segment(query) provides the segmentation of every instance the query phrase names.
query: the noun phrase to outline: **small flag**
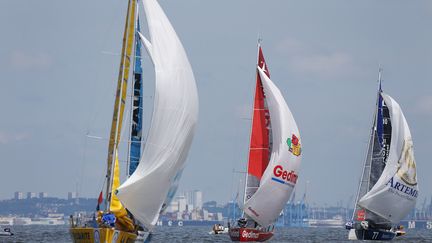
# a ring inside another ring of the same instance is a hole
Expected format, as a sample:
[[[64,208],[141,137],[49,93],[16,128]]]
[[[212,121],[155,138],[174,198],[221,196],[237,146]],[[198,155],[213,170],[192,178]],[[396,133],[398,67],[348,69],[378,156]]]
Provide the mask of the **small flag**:
[[[100,209],[100,205],[103,201],[103,196],[102,191],[101,191],[98,198],[98,203],[97,204],[96,211],[99,211]]]

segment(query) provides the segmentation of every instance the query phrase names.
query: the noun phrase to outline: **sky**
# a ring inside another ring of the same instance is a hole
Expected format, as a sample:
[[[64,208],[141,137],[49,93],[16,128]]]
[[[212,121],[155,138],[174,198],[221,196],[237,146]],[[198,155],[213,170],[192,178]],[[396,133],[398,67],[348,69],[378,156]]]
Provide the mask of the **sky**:
[[[326,1],[256,0],[223,0],[213,1],[191,0],[160,0],[160,4],[171,21],[185,48],[194,71],[199,94],[200,110],[197,130],[186,164],[179,191],[202,189],[205,201],[212,200],[227,202],[239,191],[244,177],[248,153],[258,37],[262,38],[262,47],[273,80],[284,96],[297,122],[302,139],[303,158],[296,191],[297,199],[306,192],[309,203],[320,205],[350,204],[355,196],[366,151],[375,103],[379,64],[383,67],[383,90],[399,102],[410,126],[415,148],[420,192],[418,207],[432,196],[432,181],[430,160],[432,112],[432,2],[427,0],[413,1],[374,0],[358,1],[330,0]],[[121,39],[127,1],[113,0],[74,1],[56,0],[0,0],[0,107],[2,114],[0,121],[0,185],[0,199],[12,198],[15,191],[48,192],[50,196],[66,197],[67,192],[78,190],[82,197],[96,197],[101,189],[105,170],[107,142],[110,127],[121,45]],[[153,72],[148,59],[144,58],[145,94],[145,118],[148,122],[152,107]]]

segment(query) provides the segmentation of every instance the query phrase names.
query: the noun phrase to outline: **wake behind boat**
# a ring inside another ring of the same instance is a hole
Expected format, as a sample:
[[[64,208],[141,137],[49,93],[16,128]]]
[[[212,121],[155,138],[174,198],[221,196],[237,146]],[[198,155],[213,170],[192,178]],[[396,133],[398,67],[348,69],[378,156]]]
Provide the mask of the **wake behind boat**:
[[[249,157],[243,207],[244,217],[240,219],[233,225],[229,225],[229,234],[232,241],[266,241],[272,237],[274,229],[273,224],[279,216],[283,208],[287,202],[297,182],[297,174],[301,159],[301,142],[299,132],[295,121],[280,91],[270,79],[269,71],[264,58],[260,43],[258,49],[258,57],[256,85],[252,123],[252,130],[249,151]]]
[[[418,196],[418,189],[416,171],[416,164],[414,159],[413,144],[410,131],[407,122],[399,105],[393,98],[383,92],[381,88],[381,69],[379,75],[379,87],[373,124],[370,137],[367,155],[363,168],[362,176],[358,190],[355,209],[352,217],[352,221],[347,223],[346,228],[350,230],[348,238],[355,240],[392,240],[394,237],[404,235],[403,227],[396,226],[415,206],[416,200]]]

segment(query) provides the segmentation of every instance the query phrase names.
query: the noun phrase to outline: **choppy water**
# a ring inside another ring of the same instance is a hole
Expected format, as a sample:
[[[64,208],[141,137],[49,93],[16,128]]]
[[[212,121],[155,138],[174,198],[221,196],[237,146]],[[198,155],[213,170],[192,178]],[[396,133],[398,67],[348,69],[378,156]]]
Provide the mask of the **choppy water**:
[[[348,242],[352,243],[354,241],[346,241],[347,237],[348,231],[344,229],[326,228],[277,228],[274,237],[268,242]],[[212,227],[161,227],[156,229],[151,242],[185,242],[189,243],[196,242],[231,242],[227,234],[219,235],[210,235],[208,233]],[[0,242],[51,242],[53,243],[72,242],[68,232],[68,226],[12,226],[11,229],[16,235],[9,237],[0,237]],[[407,230],[407,235],[393,240],[393,242],[432,242],[432,230]]]

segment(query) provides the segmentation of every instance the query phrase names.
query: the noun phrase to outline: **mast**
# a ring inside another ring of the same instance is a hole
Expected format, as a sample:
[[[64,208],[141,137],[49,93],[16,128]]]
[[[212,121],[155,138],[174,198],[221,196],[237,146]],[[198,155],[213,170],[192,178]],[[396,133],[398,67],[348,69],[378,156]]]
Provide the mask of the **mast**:
[[[128,5],[125,25],[123,39],[117,86],[111,127],[107,159],[107,172],[106,174],[107,184],[105,200],[106,200],[107,209],[108,211],[111,199],[111,194],[114,168],[116,155],[121,131],[127,92],[127,83],[129,76],[132,48],[133,50],[133,41],[134,37],[136,5],[136,0],[129,0]]]

